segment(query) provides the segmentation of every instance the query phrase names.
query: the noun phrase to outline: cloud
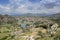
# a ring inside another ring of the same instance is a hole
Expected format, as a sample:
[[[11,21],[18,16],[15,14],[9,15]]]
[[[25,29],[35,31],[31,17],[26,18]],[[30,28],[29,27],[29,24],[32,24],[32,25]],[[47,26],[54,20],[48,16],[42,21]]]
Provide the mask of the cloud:
[[[5,6],[1,4],[0,5],[0,13],[4,13],[2,14],[6,13],[10,14],[14,13],[12,14],[16,13],[14,14],[27,13],[56,13],[60,12],[59,9],[60,11],[60,1],[58,0],[34,0],[36,1],[32,0],[9,0],[9,4],[7,5],[6,3],[6,6]]]
[[[36,3],[42,1],[40,0],[28,0],[32,3]]]
[[[47,3],[49,4],[45,4],[44,6],[49,9],[50,8],[54,8],[56,5],[56,3]]]
[[[11,10],[9,7],[0,5],[0,14],[6,14],[12,11]]]

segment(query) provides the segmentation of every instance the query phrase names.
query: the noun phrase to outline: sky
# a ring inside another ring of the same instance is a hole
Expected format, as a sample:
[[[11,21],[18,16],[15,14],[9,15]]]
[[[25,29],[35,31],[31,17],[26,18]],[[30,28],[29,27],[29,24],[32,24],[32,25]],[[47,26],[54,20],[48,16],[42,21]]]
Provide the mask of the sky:
[[[43,14],[41,13],[51,14],[56,13],[60,13],[60,0],[0,0],[0,14],[15,14],[28,13],[38,13]]]

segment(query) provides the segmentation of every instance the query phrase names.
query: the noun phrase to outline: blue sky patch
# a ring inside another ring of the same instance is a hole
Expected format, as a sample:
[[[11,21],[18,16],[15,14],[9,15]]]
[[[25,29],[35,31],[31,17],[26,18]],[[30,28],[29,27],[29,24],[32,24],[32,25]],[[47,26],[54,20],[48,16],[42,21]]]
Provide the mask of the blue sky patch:
[[[28,0],[33,3],[40,2],[42,0]]]
[[[3,4],[4,5],[9,3],[9,0],[0,0],[0,4]]]

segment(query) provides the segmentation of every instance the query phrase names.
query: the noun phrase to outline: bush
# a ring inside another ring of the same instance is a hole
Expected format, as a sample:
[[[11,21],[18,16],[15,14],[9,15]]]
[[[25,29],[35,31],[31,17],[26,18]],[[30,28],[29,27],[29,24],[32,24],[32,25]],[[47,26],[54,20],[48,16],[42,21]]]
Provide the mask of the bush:
[[[44,24],[42,25],[39,26],[45,29],[49,28],[48,27],[47,25]]]

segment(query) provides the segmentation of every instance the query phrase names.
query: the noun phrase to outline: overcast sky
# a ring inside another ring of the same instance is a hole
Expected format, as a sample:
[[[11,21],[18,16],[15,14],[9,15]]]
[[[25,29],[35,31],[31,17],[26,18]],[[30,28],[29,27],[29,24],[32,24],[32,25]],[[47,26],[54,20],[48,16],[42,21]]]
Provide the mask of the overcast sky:
[[[55,13],[59,13],[60,11],[60,0],[0,0],[0,14],[14,14],[27,13],[48,13],[46,14]]]

